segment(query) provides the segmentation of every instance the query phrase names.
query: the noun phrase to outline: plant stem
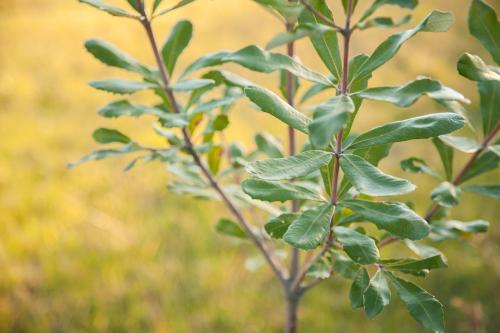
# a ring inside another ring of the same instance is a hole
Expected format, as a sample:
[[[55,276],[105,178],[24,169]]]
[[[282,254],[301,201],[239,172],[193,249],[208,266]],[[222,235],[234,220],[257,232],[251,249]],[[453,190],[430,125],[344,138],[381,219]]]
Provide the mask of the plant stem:
[[[213,189],[217,192],[228,208],[238,221],[240,225],[246,233],[255,244],[260,251],[271,268],[280,281],[284,283],[287,277],[286,270],[269,249],[265,245],[258,236],[254,234],[251,228],[237,207],[233,203],[201,160],[199,155],[194,150],[192,141],[186,128],[182,128],[182,133],[185,143],[186,148],[196,164],[205,176]],[[141,22],[146,31],[159,69],[164,91],[172,108],[175,113],[180,113],[179,105],[173,92],[169,87],[169,79],[164,61],[160,54],[159,50],[151,24],[150,20],[147,16],[144,9],[144,5],[142,0],[137,0],[141,11]]]
[[[460,184],[461,181],[465,174],[469,171],[473,164],[479,157],[491,144],[493,140],[500,130],[500,122],[490,133],[486,135],[482,142],[481,147],[472,155],[464,166],[455,178],[453,179],[452,184],[456,186]],[[434,215],[442,206],[438,203],[433,203],[427,212],[425,219],[429,224]],[[399,237],[392,236],[385,239],[380,242],[380,247],[385,246],[399,240]]]

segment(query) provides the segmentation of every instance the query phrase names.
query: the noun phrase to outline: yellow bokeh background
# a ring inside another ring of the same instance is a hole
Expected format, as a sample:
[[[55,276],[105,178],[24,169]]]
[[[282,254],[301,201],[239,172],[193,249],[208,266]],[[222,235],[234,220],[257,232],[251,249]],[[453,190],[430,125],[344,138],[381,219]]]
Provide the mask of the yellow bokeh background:
[[[140,142],[156,145],[163,143],[151,130],[151,119],[102,119],[94,111],[116,97],[92,89],[85,83],[89,80],[133,76],[104,66],[83,50],[83,41],[97,36],[109,41],[145,63],[153,65],[152,55],[140,25],[130,20],[115,18],[72,0],[2,0],[0,4],[0,332],[281,332],[283,308],[280,287],[266,266],[250,273],[244,266],[258,254],[250,245],[232,241],[214,233],[213,226],[220,216],[230,216],[220,204],[176,196],[166,191],[168,175],[160,163],[141,165],[129,172],[121,172],[129,159],[122,158],[90,163],[69,171],[66,164],[97,148],[90,136],[97,127],[118,128]],[[452,217],[466,221],[482,217],[492,224],[489,234],[473,236],[468,242],[456,241],[437,245],[448,255],[450,268],[434,273],[422,283],[445,304],[449,332],[496,332],[500,326],[500,276],[498,206],[492,199],[464,193],[461,205],[452,211]],[[468,1],[422,1],[408,27],[414,25],[434,8],[454,12],[456,21],[449,33],[432,34],[423,33],[408,42],[390,63],[375,74],[370,86],[403,84],[421,74],[431,76],[460,91],[473,101],[467,108],[478,114],[476,86],[457,75],[456,68],[457,57],[467,51],[492,61],[467,31],[466,20]],[[249,0],[199,0],[154,23],[158,39],[163,40],[178,19],[191,19],[195,29],[193,41],[177,65],[182,68],[201,55],[223,49],[235,50],[250,44],[263,45],[284,28],[282,24]],[[362,312],[350,309],[348,298],[348,281],[335,277],[306,296],[301,305],[300,324],[303,332],[423,332],[422,328],[412,320],[394,295],[392,305],[374,320],[367,320]],[[420,214],[428,207],[430,190],[438,184],[426,176],[403,173],[399,167],[399,160],[412,156],[422,157],[439,170],[438,155],[428,140],[394,145],[391,157],[380,165],[386,172],[408,178],[418,185],[417,191],[403,199],[413,199]],[[281,124],[252,109],[247,102],[241,100],[233,111],[228,137],[250,144],[255,131],[267,130],[284,139],[286,131]],[[383,103],[365,103],[354,130],[361,131],[387,121],[443,110],[425,98],[409,109],[398,109]],[[394,30],[372,30],[354,34],[353,53],[369,53]],[[319,71],[326,72],[307,40],[298,42],[297,51],[302,62]],[[278,77],[255,74],[234,66],[226,67],[276,91]],[[478,183],[499,183],[498,171],[478,179]],[[402,18],[403,11],[390,7],[382,10],[383,14]],[[466,155],[456,154],[455,169],[463,165]],[[396,245],[385,249],[387,256],[403,250]],[[330,1],[341,22],[343,16],[336,1]],[[140,93],[135,100],[151,101],[151,95]],[[127,7],[125,0],[108,2]],[[366,0],[360,0],[360,10],[370,3]]]

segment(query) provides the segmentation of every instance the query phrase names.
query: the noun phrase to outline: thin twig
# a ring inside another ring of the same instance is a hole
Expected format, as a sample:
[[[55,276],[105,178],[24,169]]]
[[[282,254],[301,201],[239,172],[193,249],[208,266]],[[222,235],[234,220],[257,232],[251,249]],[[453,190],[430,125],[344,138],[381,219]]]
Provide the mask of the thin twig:
[[[182,132],[186,147],[193,159],[195,163],[200,169],[207,179],[212,187],[220,196],[228,208],[236,218],[243,229],[260,251],[280,281],[284,283],[288,275],[284,267],[264,244],[258,236],[254,234],[251,228],[237,207],[233,203],[200,159],[199,155],[195,152],[193,144],[186,128],[182,128]],[[180,113],[179,105],[173,92],[169,87],[169,79],[164,62],[160,54],[158,47],[152,28],[150,19],[147,18],[142,0],[137,0],[142,14],[141,22],[146,30],[160,73],[163,85],[163,89],[170,103],[172,108],[175,113]]]

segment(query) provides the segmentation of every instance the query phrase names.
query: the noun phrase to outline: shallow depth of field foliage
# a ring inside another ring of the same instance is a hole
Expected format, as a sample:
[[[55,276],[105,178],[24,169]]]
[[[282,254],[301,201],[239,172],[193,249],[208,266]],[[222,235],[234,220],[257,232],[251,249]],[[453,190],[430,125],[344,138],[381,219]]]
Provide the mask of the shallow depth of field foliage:
[[[121,20],[110,20],[108,16],[69,0],[0,2],[0,213],[0,332],[279,332],[282,325],[281,291],[265,265],[250,275],[246,270],[255,267],[257,253],[252,246],[232,241],[213,232],[214,223],[226,212],[217,204],[180,197],[166,191],[167,174],[161,164],[151,163],[126,173],[120,172],[129,160],[113,159],[68,170],[65,164],[98,147],[88,138],[96,127],[117,127],[142,142],[159,145],[163,142],[151,131],[149,120],[126,119],[102,120],[94,111],[109,102],[109,95],[94,92],[84,81],[114,76],[115,71],[102,66],[82,50],[82,41],[94,35],[109,40],[145,63],[152,64],[153,60],[140,26]],[[482,218],[491,222],[489,233],[476,235],[468,242],[452,241],[441,246],[448,258],[449,268],[437,271],[420,283],[439,298],[446,308],[448,332],[494,332],[499,326],[500,254],[498,217],[500,212],[493,199],[463,192],[461,205],[452,212],[465,221]],[[434,8],[454,12],[455,23],[447,34],[421,34],[404,46],[397,56],[371,80],[371,86],[398,84],[414,79],[417,74],[428,75],[461,92],[474,102],[468,107],[478,109],[478,98],[475,84],[459,76],[455,68],[458,57],[465,52],[477,54],[491,63],[489,56],[466,31],[466,0],[454,1],[422,1],[408,27],[413,26]],[[222,49],[236,50],[250,44],[264,45],[282,27],[269,15],[248,0],[200,0],[198,4],[180,9],[168,18],[157,21],[156,32],[162,38],[177,20],[188,17],[194,24],[194,39],[181,60],[186,64],[205,53]],[[349,280],[335,279],[323,284],[305,297],[301,305],[300,326],[311,332],[424,332],[395,297],[389,308],[372,322],[360,311],[353,311],[348,300]],[[412,156],[424,157],[440,170],[439,157],[431,145],[410,143],[395,144],[390,158],[382,162],[382,169],[389,174],[404,177],[419,185],[416,194],[424,208],[429,201],[428,192],[438,184],[427,176],[405,173],[399,169],[399,161]],[[254,127],[269,131],[285,140],[286,129],[242,100],[233,111],[228,136],[251,144]],[[436,104],[422,99],[411,109],[398,109],[384,103],[367,102],[354,130],[363,131],[385,122],[438,111]],[[358,35],[353,42],[353,53],[370,52],[393,31],[374,30]],[[297,45],[301,60],[310,67],[325,72],[305,39]],[[229,66],[233,70],[272,90],[278,85],[264,76]],[[397,253],[403,249],[396,245],[382,249],[384,254]],[[482,181],[499,180],[499,172],[487,174]],[[456,154],[455,163],[461,167],[467,156]],[[145,93],[138,98],[146,101],[152,96]]]

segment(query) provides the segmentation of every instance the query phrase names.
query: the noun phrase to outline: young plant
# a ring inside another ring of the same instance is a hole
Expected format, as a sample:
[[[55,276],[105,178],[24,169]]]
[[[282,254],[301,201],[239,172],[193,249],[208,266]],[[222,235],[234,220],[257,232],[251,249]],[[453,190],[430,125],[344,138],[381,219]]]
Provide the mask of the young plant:
[[[195,0],[184,0],[163,9],[162,0],[155,0],[147,8],[143,0],[128,0],[133,12],[95,0],[79,0],[114,15],[132,19],[143,26],[156,62],[156,68],[148,67],[103,40],[88,40],[85,45],[88,51],[104,64],[136,73],[143,81],[120,80],[91,81],[91,86],[111,93],[127,95],[142,90],[152,90],[158,98],[151,106],[136,104],[124,99],[113,102],[98,111],[103,117],[152,116],[156,119],[155,132],[166,139],[167,147],[146,147],[115,129],[102,128],[95,131],[93,139],[102,144],[117,143],[120,147],[95,151],[78,162],[130,154],[138,155],[125,169],[133,168],[137,162],[156,160],[166,164],[174,179],[168,186],[174,192],[224,202],[235,221],[226,217],[217,223],[216,231],[253,242],[282,285],[287,306],[285,332],[297,332],[297,305],[307,291],[336,274],[352,281],[349,297],[353,308],[363,308],[368,318],[373,318],[390,303],[392,286],[413,317],[431,332],[444,332],[443,306],[435,297],[414,283],[403,278],[403,273],[423,278],[433,269],[447,267],[445,256],[435,248],[419,241],[435,242],[487,230],[486,221],[462,222],[448,219],[447,211],[458,204],[461,190],[499,197],[499,185],[462,185],[479,175],[497,168],[499,160],[499,148],[493,144],[499,129],[500,68],[486,65],[479,57],[467,54],[461,57],[458,65],[459,73],[478,84],[481,103],[482,132],[461,104],[469,102],[461,94],[428,77],[421,77],[400,86],[367,87],[372,73],[393,58],[404,43],[419,33],[447,31],[453,21],[451,13],[433,11],[413,28],[394,34],[379,45],[371,55],[351,55],[350,46],[358,32],[373,27],[392,28],[408,22],[409,15],[398,21],[385,17],[373,17],[382,6],[393,5],[406,9],[416,8],[418,0],[375,0],[354,23],[353,17],[358,1],[343,0],[345,23],[337,24],[325,0],[254,0],[283,21],[285,29],[270,41],[266,50],[252,45],[235,52],[223,51],[205,55],[186,67],[180,75],[175,72],[177,60],[190,41],[193,27],[189,21],[181,21],[174,26],[161,49],[151,26],[153,20]],[[388,175],[377,167],[380,161],[389,155],[393,143],[431,138],[443,162],[444,176],[428,167],[422,159],[413,158],[400,162],[404,170],[429,174],[443,182],[430,194],[434,203],[421,218],[409,204],[384,198],[410,193],[416,187],[407,180]],[[224,132],[229,125],[231,105],[244,95],[262,111],[280,120],[288,133],[288,157],[277,139],[268,133],[255,133],[256,149],[248,151],[238,142],[225,142]],[[364,100],[378,100],[405,108],[426,95],[449,110],[380,125],[358,136],[350,131]],[[500,27],[494,10],[481,0],[473,0],[468,24],[471,32],[491,54],[498,65],[500,52],[495,45],[500,36]],[[196,78],[189,77],[196,71],[232,62],[256,72],[279,74],[281,96],[223,69],[213,69]],[[295,59],[294,42],[307,37],[330,73],[323,75],[308,68]],[[398,241],[415,253],[416,257],[388,258],[380,256],[380,248]],[[453,177],[453,149],[472,154],[465,166]],[[270,218],[252,225],[246,214],[251,205],[260,209]],[[304,107],[303,103],[322,92],[329,92],[332,96],[322,103]],[[476,139],[448,135],[467,124]],[[296,94],[304,82],[312,82],[297,104]],[[283,246],[289,249],[289,264],[278,253]],[[268,50],[286,44],[287,55]],[[298,150],[297,135],[306,143]]]

